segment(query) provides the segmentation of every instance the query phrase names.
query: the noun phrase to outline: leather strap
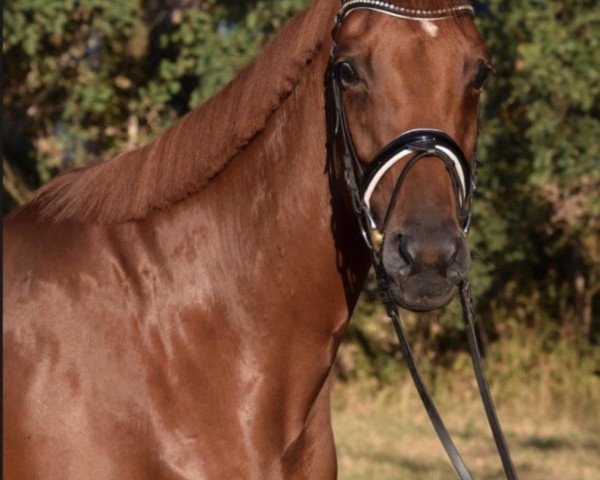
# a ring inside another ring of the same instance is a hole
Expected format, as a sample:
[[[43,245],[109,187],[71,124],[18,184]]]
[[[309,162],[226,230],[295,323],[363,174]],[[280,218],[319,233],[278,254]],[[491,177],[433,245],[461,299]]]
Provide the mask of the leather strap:
[[[411,377],[426,411],[435,430],[456,472],[461,480],[473,480],[471,475],[451,437],[445,425],[433,400],[426,387],[416,363],[407,335],[402,323],[399,312],[389,289],[387,276],[382,265],[378,262],[375,266],[380,296],[385,307],[388,316],[391,320],[402,352]]]
[[[389,281],[382,264],[375,258],[375,269],[378,282],[378,290],[388,316],[391,320],[402,352],[411,377],[433,426],[460,480],[472,480],[471,474],[466,466],[447,429],[432,398],[427,389],[418,368],[396,304],[389,287]],[[485,375],[483,363],[478,346],[474,318],[474,313],[470,291],[469,282],[462,282],[459,287],[462,310],[466,328],[470,354],[474,369],[479,391],[486,414],[504,470],[507,480],[518,480],[506,441],[499,422],[494,404]]]
[[[510,454],[509,450],[500,425],[484,371],[483,363],[478,346],[477,337],[475,327],[473,303],[471,297],[470,286],[468,282],[462,282],[459,287],[460,293],[461,305],[465,322],[470,353],[477,382],[479,391],[486,414],[506,476],[508,480],[517,480],[517,475]]]

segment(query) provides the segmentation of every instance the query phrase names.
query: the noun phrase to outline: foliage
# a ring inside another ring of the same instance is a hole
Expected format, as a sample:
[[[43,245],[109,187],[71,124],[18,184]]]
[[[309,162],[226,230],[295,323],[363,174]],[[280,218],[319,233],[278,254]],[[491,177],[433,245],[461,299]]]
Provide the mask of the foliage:
[[[577,337],[600,332],[600,68],[600,4],[595,0],[539,0],[478,2],[480,28],[492,52],[497,74],[489,83],[482,108],[481,161],[471,244],[474,253],[473,282],[479,310],[486,321],[485,340],[506,334],[506,317],[542,332],[542,324],[550,322],[562,333]],[[294,13],[308,4],[311,0],[170,0],[14,0],[6,3],[3,45],[5,70],[4,101],[3,163],[6,210],[25,201],[30,192],[66,168],[87,164],[147,142],[149,138],[213,94],[255,57],[273,33]],[[370,284],[350,332],[349,375],[374,375],[384,384],[393,368],[386,353],[394,352],[388,333],[377,321],[383,320]],[[464,347],[457,305],[409,324],[420,345],[429,347],[436,359],[451,365],[456,351]]]
[[[5,95],[4,170],[12,174],[9,192],[18,192],[9,200],[23,202],[27,191],[46,182],[65,168],[87,164],[110,156],[121,150],[146,143],[150,137],[214,93],[255,57],[270,35],[293,13],[307,2],[300,0],[250,2],[174,1],[165,7],[159,2],[132,0],[117,2],[113,0],[17,0],[6,5],[3,47],[6,67]],[[18,177],[24,179],[20,186],[15,184]]]
[[[508,2],[504,0],[494,0],[488,3],[494,15],[481,21],[484,35],[494,55],[497,74],[489,89],[484,108],[484,126],[481,144],[480,194],[476,205],[478,217],[473,238],[474,249],[480,256],[476,263],[487,266],[484,283],[489,285],[486,301],[494,297],[522,312],[521,320],[536,321],[535,317],[549,314],[566,325],[578,324],[590,330],[593,315],[598,319],[600,311],[593,311],[593,303],[600,293],[600,118],[600,6],[595,0],[590,1]]]

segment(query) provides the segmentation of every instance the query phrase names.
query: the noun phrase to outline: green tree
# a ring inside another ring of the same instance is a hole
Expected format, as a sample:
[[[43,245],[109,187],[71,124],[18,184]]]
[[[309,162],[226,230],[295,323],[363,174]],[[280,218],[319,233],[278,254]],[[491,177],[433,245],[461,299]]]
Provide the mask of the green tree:
[[[247,2],[185,0],[169,2],[166,8],[162,2],[134,0],[17,0],[6,4],[3,46],[6,69],[4,96],[4,151],[5,192],[9,209],[25,200],[29,191],[46,182],[65,168],[83,165],[109,157],[124,149],[140,145],[218,90],[257,55],[268,38],[289,17],[308,2],[301,0]]]
[[[479,175],[481,187],[476,205],[478,217],[474,238],[475,249],[481,256],[477,261],[486,268],[483,280],[488,290],[485,301],[501,298],[523,321],[550,317],[572,328],[583,326],[589,329],[593,315],[600,316],[600,311],[592,312],[593,299],[600,293],[600,79],[600,4],[596,1],[537,1],[509,2],[505,0],[489,1],[492,15],[482,21],[483,32],[494,55],[497,72],[486,96],[482,142],[482,161]]]

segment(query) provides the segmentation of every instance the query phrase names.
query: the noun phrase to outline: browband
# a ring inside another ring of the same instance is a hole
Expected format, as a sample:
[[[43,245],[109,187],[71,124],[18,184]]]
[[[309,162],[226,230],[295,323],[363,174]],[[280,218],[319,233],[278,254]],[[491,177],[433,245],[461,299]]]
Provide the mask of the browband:
[[[397,17],[411,20],[420,19],[433,21],[446,19],[453,16],[468,15],[474,17],[474,8],[469,4],[463,4],[450,7],[434,9],[417,9],[398,6],[387,2],[376,0],[350,0],[344,2],[336,17],[336,25],[340,25],[350,11],[357,9],[363,9],[374,10]]]

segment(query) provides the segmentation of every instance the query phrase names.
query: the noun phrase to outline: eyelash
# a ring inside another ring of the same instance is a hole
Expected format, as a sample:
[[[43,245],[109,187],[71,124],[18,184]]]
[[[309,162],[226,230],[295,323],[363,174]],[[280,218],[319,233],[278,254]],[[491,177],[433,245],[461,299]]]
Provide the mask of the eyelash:
[[[352,65],[348,62],[340,62],[336,64],[336,74],[341,81],[347,84],[352,85],[356,84],[360,79],[358,75]]]
[[[481,90],[488,79],[490,74],[492,70],[488,65],[480,64],[479,68],[477,73],[471,82],[471,86],[477,91]]]

